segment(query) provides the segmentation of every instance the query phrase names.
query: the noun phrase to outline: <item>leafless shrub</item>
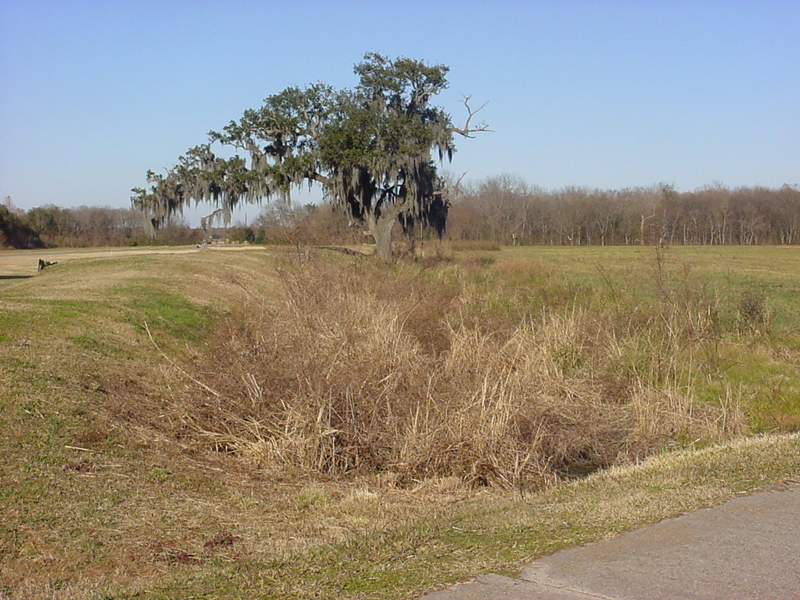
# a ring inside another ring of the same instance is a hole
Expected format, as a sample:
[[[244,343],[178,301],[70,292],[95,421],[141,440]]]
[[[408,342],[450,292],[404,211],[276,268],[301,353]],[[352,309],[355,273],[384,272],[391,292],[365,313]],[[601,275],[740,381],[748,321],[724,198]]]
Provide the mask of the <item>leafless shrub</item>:
[[[594,468],[641,456],[680,436],[717,437],[735,425],[721,425],[711,409],[700,415],[689,396],[666,384],[658,390],[640,372],[610,395],[607,371],[596,367],[600,354],[622,355],[627,351],[609,323],[599,323],[580,310],[549,314],[501,332],[470,325],[471,320],[454,318],[455,291],[442,292],[434,280],[408,280],[371,266],[343,266],[314,261],[281,270],[286,303],[270,315],[245,314],[228,320],[205,368],[197,377],[218,393],[214,397],[193,385],[191,397],[175,404],[192,430],[211,447],[238,453],[263,467],[340,476],[364,471],[390,473],[400,486],[433,477],[456,477],[474,485],[496,485],[519,488],[544,486],[576,468]]]

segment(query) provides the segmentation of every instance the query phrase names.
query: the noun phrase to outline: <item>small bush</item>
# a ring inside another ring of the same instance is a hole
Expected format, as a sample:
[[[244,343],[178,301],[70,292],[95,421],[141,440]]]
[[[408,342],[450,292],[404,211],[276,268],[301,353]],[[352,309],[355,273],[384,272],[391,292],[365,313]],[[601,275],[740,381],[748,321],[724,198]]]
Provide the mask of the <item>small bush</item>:
[[[753,291],[749,290],[743,292],[739,300],[737,307],[737,325],[740,333],[761,334],[766,334],[769,328],[769,314],[767,306],[765,294],[760,291]]]

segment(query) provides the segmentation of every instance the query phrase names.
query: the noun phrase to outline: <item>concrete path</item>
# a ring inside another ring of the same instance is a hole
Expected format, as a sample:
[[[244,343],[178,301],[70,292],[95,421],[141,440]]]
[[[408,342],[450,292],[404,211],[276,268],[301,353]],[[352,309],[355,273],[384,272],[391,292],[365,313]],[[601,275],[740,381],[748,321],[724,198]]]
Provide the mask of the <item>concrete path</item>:
[[[735,499],[721,506],[688,514],[606,540],[560,551],[535,561],[523,569],[518,579],[494,575],[480,576],[476,580],[424,596],[424,600],[707,600],[762,599],[783,600],[800,599],[800,485],[794,483],[777,486]]]

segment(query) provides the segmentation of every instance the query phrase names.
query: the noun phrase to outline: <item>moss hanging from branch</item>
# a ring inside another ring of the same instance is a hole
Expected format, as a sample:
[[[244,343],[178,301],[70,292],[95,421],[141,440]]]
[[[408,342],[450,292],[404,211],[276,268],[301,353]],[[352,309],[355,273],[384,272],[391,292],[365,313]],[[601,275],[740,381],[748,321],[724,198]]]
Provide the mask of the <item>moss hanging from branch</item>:
[[[246,110],[239,121],[231,121],[221,132],[209,132],[210,143],[190,149],[165,176],[148,172],[149,189],[134,188],[133,206],[146,213],[156,228],[190,202],[211,204],[219,214],[228,215],[241,203],[255,203],[276,199],[289,203],[292,188],[319,183],[328,199],[351,218],[365,223],[376,240],[379,255],[390,256],[393,225],[399,221],[407,232],[416,224],[434,224],[439,235],[443,232],[449,204],[434,159],[452,161],[454,133],[468,138],[476,131],[489,131],[484,123],[473,129],[468,125],[475,113],[464,100],[469,114],[465,127],[455,127],[447,113],[429,103],[432,97],[447,88],[448,67],[401,57],[393,60],[372,52],[353,68],[360,81],[355,89],[337,90],[320,82],[303,88],[291,87],[265,99],[262,108]],[[210,149],[217,143],[245,153],[246,159],[236,154],[230,159],[218,158]]]

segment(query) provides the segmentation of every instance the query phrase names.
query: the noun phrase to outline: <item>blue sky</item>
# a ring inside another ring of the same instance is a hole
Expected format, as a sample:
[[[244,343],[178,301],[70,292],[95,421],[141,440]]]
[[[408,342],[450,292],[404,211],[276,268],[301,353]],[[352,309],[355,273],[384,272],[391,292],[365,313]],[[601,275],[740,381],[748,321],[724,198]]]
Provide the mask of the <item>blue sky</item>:
[[[322,81],[342,88],[356,84],[352,66],[369,50],[421,59],[450,66],[450,89],[438,98],[457,123],[465,118],[461,96],[471,93],[475,106],[489,101],[481,115],[495,132],[460,142],[449,171],[472,181],[508,172],[549,190],[571,185],[614,189],[668,182],[685,191],[716,182],[732,186],[800,184],[800,2],[796,1],[504,1],[379,1],[104,0],[84,1],[0,0],[0,199],[7,197],[24,210],[44,204],[128,207],[131,187],[144,185],[146,170],[162,171],[190,147],[207,141],[205,136],[286,87]]]

